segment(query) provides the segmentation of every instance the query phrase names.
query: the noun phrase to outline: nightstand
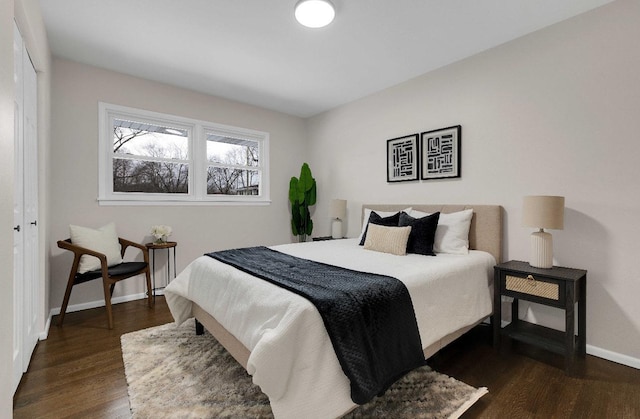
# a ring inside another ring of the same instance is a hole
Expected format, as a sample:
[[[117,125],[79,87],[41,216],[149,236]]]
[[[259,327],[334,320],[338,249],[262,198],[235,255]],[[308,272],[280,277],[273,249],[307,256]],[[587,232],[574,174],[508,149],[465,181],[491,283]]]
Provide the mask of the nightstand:
[[[176,278],[176,252],[177,242],[173,241],[157,243],[156,242],[144,244],[149,251],[152,264],[152,269],[151,273],[153,282],[153,294],[154,300],[158,290],[163,290],[168,285],[171,280],[171,267],[170,250],[173,249],[173,278]],[[156,273],[155,265],[156,263],[156,250],[161,251],[166,249],[166,276],[165,287],[157,288],[155,279]]]
[[[494,304],[493,333],[494,347],[499,348],[502,333],[515,340],[546,349],[565,356],[565,373],[572,373],[576,359],[576,355],[585,356],[586,352],[586,288],[587,270],[582,270],[555,266],[549,269],[533,268],[527,262],[517,261],[511,261],[494,266]],[[524,300],[565,310],[565,332],[559,331],[524,321],[518,318],[518,300]],[[512,322],[501,330],[501,299],[502,295],[512,297]],[[578,304],[577,316],[578,320],[578,333],[575,337],[575,304]]]

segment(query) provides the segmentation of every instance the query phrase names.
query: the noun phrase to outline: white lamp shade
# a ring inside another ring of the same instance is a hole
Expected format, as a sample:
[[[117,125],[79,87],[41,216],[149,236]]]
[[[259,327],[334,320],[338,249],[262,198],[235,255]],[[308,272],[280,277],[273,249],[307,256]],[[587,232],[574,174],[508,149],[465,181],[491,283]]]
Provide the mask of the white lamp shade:
[[[549,229],[563,229],[564,219],[564,204],[565,198],[561,196],[525,196],[523,202],[523,212],[522,225],[526,227]]]
[[[330,214],[331,218],[343,220],[346,216],[347,201],[343,199],[333,199],[331,205],[331,209]]]
[[[333,4],[328,0],[301,0],[296,4],[294,13],[297,21],[304,26],[311,28],[320,28],[325,26],[332,22],[335,16],[335,10]]]

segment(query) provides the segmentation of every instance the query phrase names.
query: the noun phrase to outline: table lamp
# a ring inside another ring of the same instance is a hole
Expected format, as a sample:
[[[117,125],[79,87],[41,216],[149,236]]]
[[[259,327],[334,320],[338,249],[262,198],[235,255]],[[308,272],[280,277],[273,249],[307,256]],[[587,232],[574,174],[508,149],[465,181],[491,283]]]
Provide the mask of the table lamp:
[[[564,213],[564,197],[560,196],[525,196],[523,200],[523,212],[522,225],[526,227],[532,227],[540,229],[531,234],[530,249],[530,259],[529,263],[532,267],[541,268],[552,268],[553,264],[553,252],[552,235],[543,229],[563,229]]]
[[[347,201],[342,199],[335,199],[332,201],[330,215],[333,220],[332,225],[332,238],[336,239],[343,238],[342,227],[342,220],[346,217],[346,213]]]

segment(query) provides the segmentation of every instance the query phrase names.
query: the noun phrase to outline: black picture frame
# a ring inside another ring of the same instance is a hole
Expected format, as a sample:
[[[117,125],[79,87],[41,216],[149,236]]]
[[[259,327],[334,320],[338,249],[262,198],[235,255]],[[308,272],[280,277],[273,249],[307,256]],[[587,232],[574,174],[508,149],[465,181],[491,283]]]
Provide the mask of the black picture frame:
[[[387,182],[392,182],[413,181],[419,179],[419,133],[387,140]]]
[[[420,145],[421,153],[420,166],[421,180],[427,180],[449,178],[457,178],[461,177],[461,125],[448,127],[424,132],[420,134]]]

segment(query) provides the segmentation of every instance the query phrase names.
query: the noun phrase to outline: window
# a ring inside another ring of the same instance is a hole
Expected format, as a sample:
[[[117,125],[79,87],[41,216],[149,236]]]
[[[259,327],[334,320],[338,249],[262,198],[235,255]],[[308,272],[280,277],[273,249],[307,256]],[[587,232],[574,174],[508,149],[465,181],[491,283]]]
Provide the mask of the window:
[[[188,203],[269,203],[268,177],[268,133],[256,131],[108,104],[100,103],[99,108],[100,137],[99,182],[99,200],[101,204]]]
[[[112,141],[113,155],[112,160],[113,192],[120,193],[127,193],[132,192],[158,194],[189,194],[189,130],[130,120],[114,118],[112,126],[113,137]]]
[[[205,131],[207,142],[207,195],[259,195],[260,190],[259,151],[260,147],[258,141],[230,137],[220,135],[214,131]]]

